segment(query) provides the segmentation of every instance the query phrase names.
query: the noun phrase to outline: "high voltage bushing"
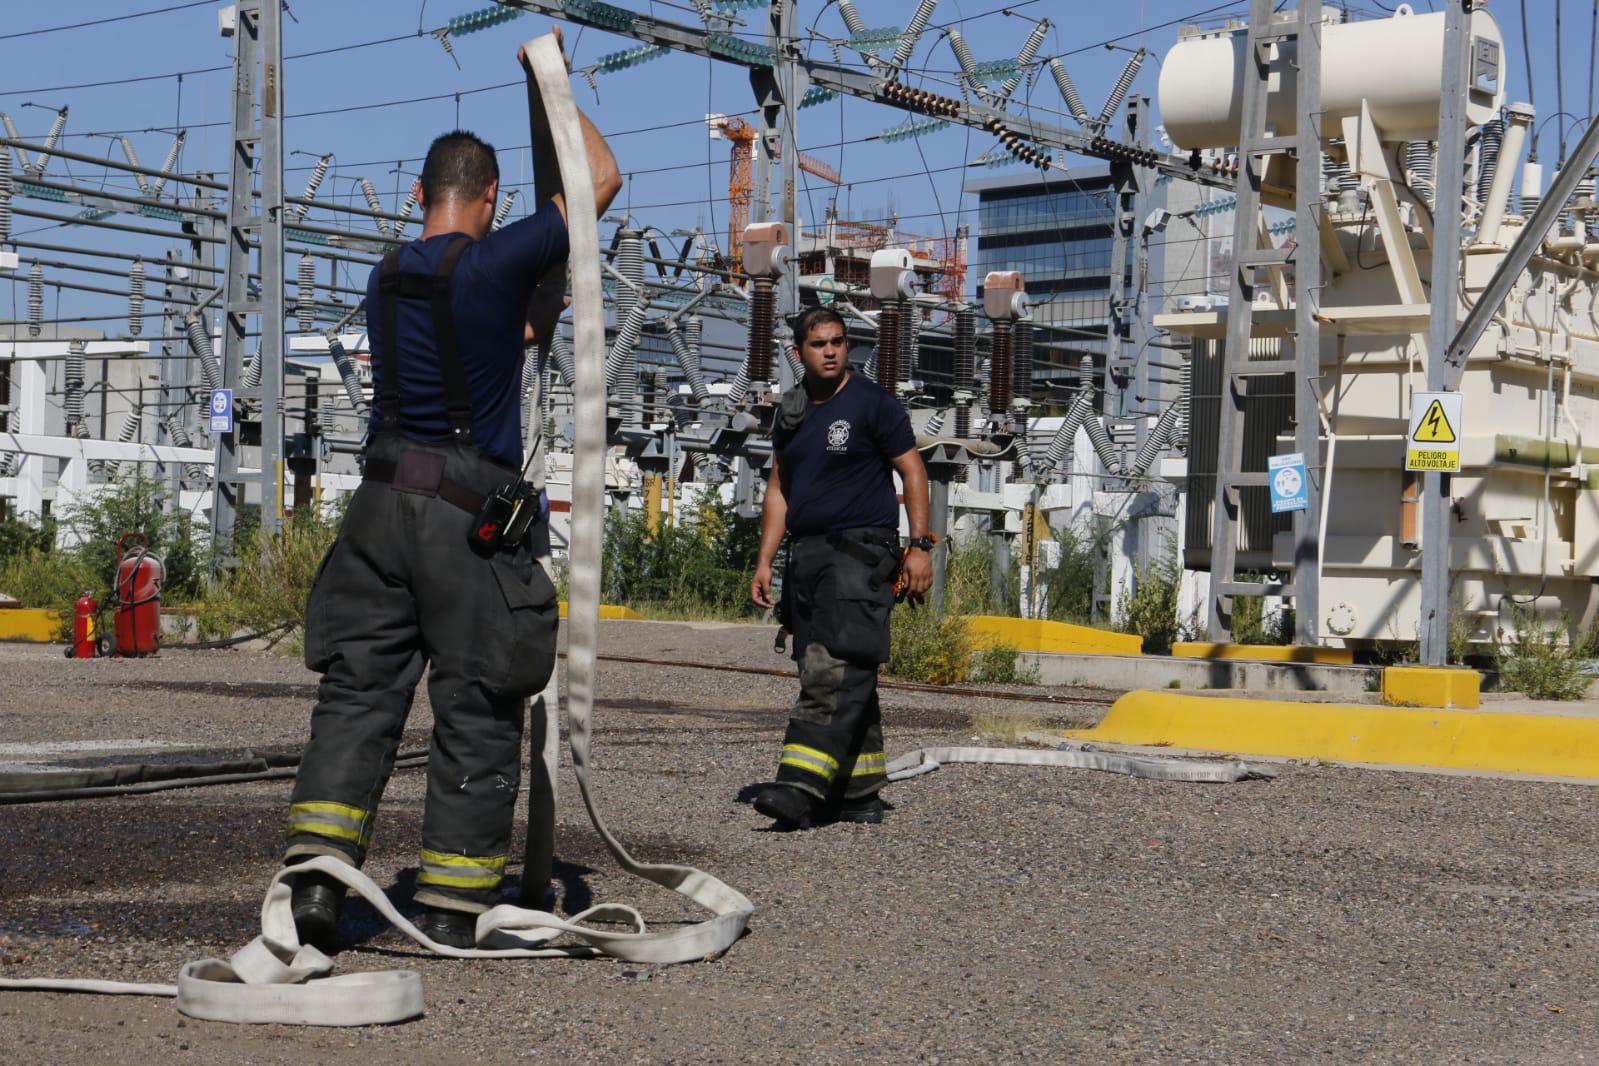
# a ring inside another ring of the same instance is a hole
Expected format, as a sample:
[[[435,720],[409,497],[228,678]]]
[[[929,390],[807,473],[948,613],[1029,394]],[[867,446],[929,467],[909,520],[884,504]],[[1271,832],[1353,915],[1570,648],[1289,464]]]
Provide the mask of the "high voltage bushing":
[[[665,324],[669,342],[672,347],[681,373],[688,384],[696,403],[704,403],[709,397],[709,392],[697,357],[691,348],[683,329],[675,318],[668,318]]]
[[[1478,147],[1478,165],[1476,189],[1476,200],[1486,201],[1493,181],[1493,176],[1496,171],[1505,130],[1505,124],[1502,118],[1496,117],[1484,124]]]
[[[352,408],[358,413],[365,407],[365,399],[361,386],[355,361],[345,348],[337,334],[331,331],[324,334],[330,355]]]
[[[301,198],[305,200],[313,200],[316,196],[320,186],[328,171],[332,157],[331,153],[319,156],[311,171]],[[292,205],[295,220],[304,220],[308,213],[310,208],[308,204]]]
[[[575,383],[574,356],[569,342],[557,325],[545,347],[546,364],[553,363],[565,383],[570,387]]]
[[[1102,128],[1108,126],[1130,90],[1145,57],[1145,50],[1140,47],[1128,61],[1113,87],[1103,107],[1098,121]]]
[[[1013,131],[999,118],[991,118],[985,127],[996,136],[1014,156],[1030,165],[1043,169],[1051,165],[1052,159],[1050,154],[1035,147],[1025,139]]]
[[[36,176],[42,176],[46,169],[51,153],[58,141],[66,123],[68,114],[68,106],[63,106],[57,113],[40,150],[34,161],[26,166],[26,170]]]
[[[142,257],[136,257],[129,268],[129,309],[128,322],[130,335],[137,336],[141,334],[143,322],[145,293],[145,265]]]
[[[86,375],[86,346],[83,340],[70,340],[64,364],[63,379],[63,408],[65,421],[69,429],[82,423],[84,416],[84,387]]]
[[[956,402],[955,419],[955,435],[960,438],[968,438],[970,431],[970,410],[972,398],[972,387],[975,375],[975,341],[976,319],[975,309],[964,305],[956,310],[954,319],[953,370],[954,398]]]
[[[646,301],[640,300],[633,304],[619,322],[614,345],[606,360],[606,381],[607,389],[623,410],[630,425],[636,420],[636,407],[638,376],[637,371],[636,348],[641,336],[648,305]]]
[[[168,433],[175,446],[187,448],[194,446],[192,438],[187,428],[182,422],[178,414],[174,412],[167,417],[165,424]],[[188,464],[183,469],[182,477],[184,482],[190,485],[200,485],[208,480],[208,468],[202,464]]]
[[[179,157],[187,135],[185,130],[179,130],[175,135],[173,141],[169,147],[161,168],[164,174],[175,172]],[[152,182],[149,194],[153,197],[159,197],[163,191],[168,180],[165,176],[158,176]]]
[[[939,0],[920,0],[918,7],[899,40],[892,61],[896,67],[902,67],[908,62],[933,14]]]
[[[370,210],[379,213],[382,209],[382,203],[372,182],[365,176],[358,178],[358,184]],[[387,219],[379,217],[374,220],[380,232],[390,234],[390,227]]]
[[[125,415],[122,427],[118,437],[118,443],[130,444],[138,437],[142,428],[142,407],[136,402]],[[120,465],[117,460],[105,460],[102,464],[102,471],[108,478],[115,479]]]
[[[1141,476],[1148,471],[1161,451],[1170,445],[1175,439],[1175,430],[1181,414],[1179,402],[1173,402],[1165,408],[1147,434],[1144,442],[1136,454],[1130,472],[1135,476]]]
[[[121,134],[118,139],[128,162],[136,171],[134,175],[138,187],[144,195],[150,195],[152,190],[150,182],[146,175],[137,172],[141,165],[133,145],[129,137]]]
[[[310,332],[314,328],[315,320],[315,262],[309,254],[302,254],[298,264],[298,298],[296,302],[296,314],[299,328],[302,333]]]
[[[416,186],[413,182],[398,212],[401,220],[395,227],[397,233],[401,232],[405,223],[411,216],[416,204]]]
[[[14,182],[12,170],[12,153],[8,147],[0,146],[0,244],[9,241],[12,215],[11,203],[14,191]]]
[[[192,354],[199,361],[203,379],[207,388],[213,390],[221,387],[220,374],[209,333],[200,316],[191,314],[184,317],[185,334]]]
[[[262,353],[258,347],[255,356],[245,362],[242,368],[240,385],[244,388],[255,388],[259,386],[262,379],[264,367]]]
[[[512,189],[505,194],[497,208],[493,217],[491,229],[495,231],[501,228],[513,207],[518,195],[518,190]],[[388,231],[385,225],[385,233]]]
[[[42,330],[43,308],[43,274],[41,265],[36,260],[30,267],[28,275],[27,309],[28,331],[30,336],[38,337]]]
[[[1004,101],[1009,100],[1021,83],[1025,72],[1030,69],[1051,27],[1051,23],[1046,19],[1040,19],[1030,32],[1016,59],[1016,71],[1007,78],[999,91],[999,100]]]
[[[1090,380],[1085,375],[1084,382],[1047,449],[1041,465],[1045,471],[1052,471],[1058,468],[1072,450],[1077,430],[1082,427],[1092,411],[1093,395]]]
[[[457,36],[478,32],[510,21],[523,15],[524,11],[516,7],[494,6],[450,18],[445,28],[450,35]],[[572,4],[568,3],[566,7],[571,8]]]
[[[1102,419],[1098,417],[1090,417],[1086,419],[1085,425],[1091,444],[1109,474],[1118,475],[1122,473],[1120,459]]]
[[[897,395],[900,319],[900,307],[897,301],[893,303],[885,303],[879,313],[874,378],[879,385]]]
[[[1431,143],[1426,141],[1411,141],[1404,144],[1404,165],[1410,175],[1413,188],[1419,180],[1421,187],[1415,188],[1416,195],[1430,208],[1433,204],[1433,151]]]
[[[937,117],[955,118],[961,113],[962,102],[953,98],[904,85],[897,81],[891,80],[883,83],[877,90],[878,97],[884,101],[906,110]]]
[[[750,304],[748,358],[746,363],[751,381],[767,384],[772,383],[771,368],[772,339],[775,322],[775,280],[769,276],[759,276],[752,280]]]
[[[1048,65],[1055,82],[1072,115],[1080,125],[1087,126],[1091,120],[1084,103],[1063,62],[1058,57],[1050,60]]]
[[[921,308],[912,300],[902,297],[899,301],[899,321],[898,352],[896,385],[904,385],[911,379],[919,363],[918,352],[922,313]],[[900,391],[897,387],[890,390],[898,395]]]
[[[643,231],[635,229],[618,230],[615,263],[616,272],[626,281],[617,285],[614,296],[614,302],[619,324],[638,300],[638,287],[643,285],[644,271],[643,259],[644,253]]]
[[[995,321],[992,328],[989,365],[989,386],[988,407],[996,421],[1001,420],[1010,407],[1012,378],[1011,323],[1007,320]]]
[[[1032,379],[1033,363],[1034,332],[1032,323],[1027,321],[1017,321],[1014,326],[1012,335],[1013,383],[1014,402],[1020,404],[1031,404],[1033,397],[1033,383]]]
[[[978,65],[962,34],[957,29],[951,28],[946,31],[947,39],[962,71],[964,80],[972,85],[981,95],[984,91],[981,86],[981,78],[978,72]]]

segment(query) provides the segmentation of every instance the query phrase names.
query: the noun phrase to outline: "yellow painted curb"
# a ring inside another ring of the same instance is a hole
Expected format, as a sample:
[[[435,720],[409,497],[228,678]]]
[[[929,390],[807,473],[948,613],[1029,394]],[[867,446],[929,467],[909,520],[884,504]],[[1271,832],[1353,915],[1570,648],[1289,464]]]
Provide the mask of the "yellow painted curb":
[[[1023,652],[1134,655],[1142,654],[1142,637],[1118,633],[1063,622],[995,616],[965,616],[968,632],[978,644],[1000,642],[1011,644]]]
[[[1383,669],[1382,694],[1385,703],[1402,706],[1473,709],[1480,706],[1480,674],[1475,670],[1414,666],[1396,666]]]
[[[0,611],[0,640],[13,640],[47,642],[55,641],[60,630],[61,619],[58,612],[46,609],[13,608]]]
[[[1176,657],[1237,660],[1250,660],[1331,665],[1352,665],[1354,661],[1352,649],[1311,646],[1285,646],[1200,642],[1178,642],[1173,645],[1171,654]]]
[[[599,608],[599,615],[600,619],[625,620],[647,620],[642,614],[625,606],[601,604]],[[559,601],[559,616],[565,619],[568,615],[568,601]]]
[[[1599,779],[1599,718],[1504,712],[1405,708],[1208,697],[1159,691],[1133,691],[1119,698],[1097,728],[1067,735],[1096,742],[1152,746],[1168,746],[1229,753],[1563,777]]]

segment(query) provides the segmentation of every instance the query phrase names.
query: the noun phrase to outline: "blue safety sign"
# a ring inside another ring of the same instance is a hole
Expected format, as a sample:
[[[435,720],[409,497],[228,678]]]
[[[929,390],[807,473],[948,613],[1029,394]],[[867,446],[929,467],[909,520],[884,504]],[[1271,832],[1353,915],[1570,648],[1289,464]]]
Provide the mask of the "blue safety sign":
[[[1308,510],[1308,504],[1306,467],[1303,454],[1297,452],[1268,457],[1268,478],[1272,514]]]
[[[215,389],[210,393],[209,406],[209,429],[211,433],[231,433],[233,429],[233,389]]]

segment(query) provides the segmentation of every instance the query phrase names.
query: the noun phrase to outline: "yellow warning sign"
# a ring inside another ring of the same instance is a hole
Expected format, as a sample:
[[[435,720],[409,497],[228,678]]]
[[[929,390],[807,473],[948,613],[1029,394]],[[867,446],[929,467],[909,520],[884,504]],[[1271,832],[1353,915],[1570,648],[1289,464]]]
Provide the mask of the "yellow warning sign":
[[[1461,468],[1461,441],[1463,434],[1463,398],[1459,392],[1426,392],[1413,394],[1406,448],[1406,470],[1458,473]]]
[[[1435,398],[1427,408],[1416,431],[1411,439],[1418,443],[1457,443],[1457,437],[1440,400]]]

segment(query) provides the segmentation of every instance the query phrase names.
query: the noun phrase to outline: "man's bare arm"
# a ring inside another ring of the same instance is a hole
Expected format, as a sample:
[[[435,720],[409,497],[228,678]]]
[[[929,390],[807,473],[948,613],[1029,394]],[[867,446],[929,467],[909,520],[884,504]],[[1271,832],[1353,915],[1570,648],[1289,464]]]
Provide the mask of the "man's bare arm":
[[[786,528],[786,498],[783,493],[778,458],[774,452],[770,477],[767,483],[763,504],[761,540],[756,568],[751,585],[751,598],[759,607],[770,608],[775,605],[771,597],[772,567]]]

